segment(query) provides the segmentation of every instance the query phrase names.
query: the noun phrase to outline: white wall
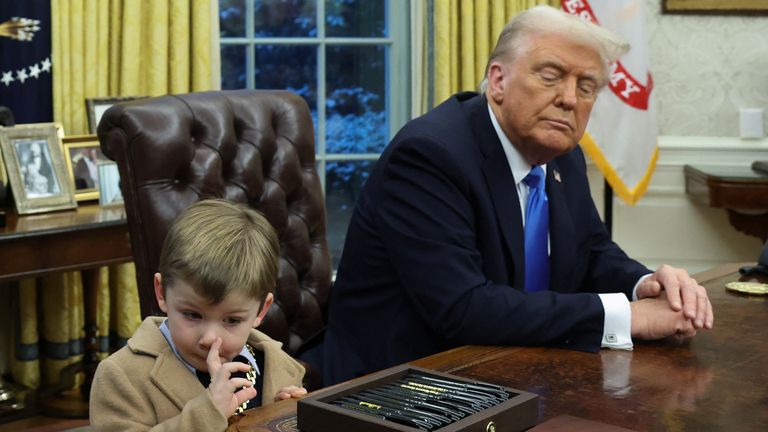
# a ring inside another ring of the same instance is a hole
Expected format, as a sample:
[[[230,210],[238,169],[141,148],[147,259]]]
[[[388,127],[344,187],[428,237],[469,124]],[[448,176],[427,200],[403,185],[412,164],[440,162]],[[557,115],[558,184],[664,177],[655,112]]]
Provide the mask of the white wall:
[[[654,90],[658,104],[659,133],[663,136],[693,136],[734,137],[739,136],[739,108],[768,108],[768,17],[764,16],[678,15],[661,14],[660,9],[661,0],[645,0],[647,11],[647,29],[649,33],[650,59],[655,85]]]
[[[685,195],[683,165],[735,165],[747,167],[756,159],[768,160],[768,140],[743,140],[739,138],[739,108],[768,108],[768,16],[705,16],[660,14],[660,0],[644,0],[648,12],[647,24],[658,114],[660,152],[656,170],[646,194],[634,208],[615,198],[613,208],[613,238],[632,256],[651,268],[667,263],[688,269],[691,274],[726,262],[755,261],[763,245],[759,239],[738,232],[729,224],[726,211],[712,208],[692,200]],[[595,166],[590,164],[589,171],[593,197],[599,210],[603,210],[603,179]]]

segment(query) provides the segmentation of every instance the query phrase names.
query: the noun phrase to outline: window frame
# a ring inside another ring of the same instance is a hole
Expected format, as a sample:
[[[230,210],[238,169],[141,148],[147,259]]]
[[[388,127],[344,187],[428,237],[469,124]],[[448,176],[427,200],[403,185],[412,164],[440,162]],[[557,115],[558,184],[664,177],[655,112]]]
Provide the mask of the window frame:
[[[377,160],[381,153],[355,153],[349,154],[327,153],[326,136],[326,45],[353,45],[386,46],[386,62],[388,67],[385,75],[386,107],[389,140],[409,119],[410,96],[409,15],[409,6],[407,0],[386,0],[386,13],[387,37],[326,37],[325,8],[326,0],[316,0],[316,15],[317,37],[256,37],[254,20],[255,6],[253,0],[245,0],[245,29],[246,37],[222,37],[219,44],[222,49],[228,46],[241,46],[246,48],[246,88],[255,89],[255,45],[310,45],[318,47],[316,79],[317,85],[316,163],[324,195],[326,195],[327,162],[347,162]]]

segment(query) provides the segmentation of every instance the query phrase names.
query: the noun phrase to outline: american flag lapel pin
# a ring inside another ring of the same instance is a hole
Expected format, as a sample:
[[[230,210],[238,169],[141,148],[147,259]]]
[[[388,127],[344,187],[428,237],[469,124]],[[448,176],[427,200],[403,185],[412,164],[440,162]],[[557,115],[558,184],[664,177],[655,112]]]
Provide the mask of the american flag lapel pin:
[[[561,177],[559,172],[555,170],[553,172],[554,179],[558,182],[561,182]]]

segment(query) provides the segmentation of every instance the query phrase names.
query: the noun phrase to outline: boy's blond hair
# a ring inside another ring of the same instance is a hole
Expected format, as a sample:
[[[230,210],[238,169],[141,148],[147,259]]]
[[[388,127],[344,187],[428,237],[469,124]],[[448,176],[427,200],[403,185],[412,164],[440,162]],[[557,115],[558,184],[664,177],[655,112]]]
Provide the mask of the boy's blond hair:
[[[191,285],[197,294],[209,299],[213,305],[220,303],[227,294],[235,292],[242,293],[263,303],[268,293],[273,292],[276,284],[279,264],[279,244],[277,236],[271,224],[258,212],[246,206],[219,199],[212,199],[198,202],[184,210],[174,222],[164,242],[160,257],[159,267],[164,291],[178,279]]]

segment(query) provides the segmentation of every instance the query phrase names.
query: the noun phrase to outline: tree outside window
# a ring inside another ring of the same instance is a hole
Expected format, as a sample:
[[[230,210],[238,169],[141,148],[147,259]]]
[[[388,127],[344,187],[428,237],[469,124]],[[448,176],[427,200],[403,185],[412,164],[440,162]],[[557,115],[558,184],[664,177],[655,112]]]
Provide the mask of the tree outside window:
[[[392,135],[407,119],[408,94],[407,55],[408,3],[404,0],[219,0],[220,16],[222,89],[285,89],[297,93],[307,101],[314,121],[318,167],[326,198],[329,245],[334,263],[338,263],[348,222],[356,199],[376,160]]]

